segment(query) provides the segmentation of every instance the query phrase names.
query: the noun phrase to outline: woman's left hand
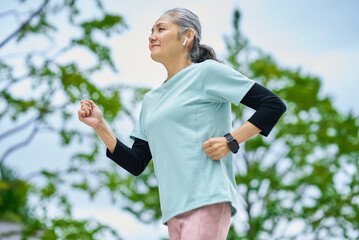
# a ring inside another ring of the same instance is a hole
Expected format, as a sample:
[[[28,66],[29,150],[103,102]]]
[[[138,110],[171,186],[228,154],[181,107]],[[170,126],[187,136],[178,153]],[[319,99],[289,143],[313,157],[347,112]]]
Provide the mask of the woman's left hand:
[[[224,137],[218,137],[214,138],[211,138],[202,144],[202,146],[204,149],[204,151],[207,155],[209,157],[213,160],[218,160],[226,156],[230,151],[230,150],[227,143],[227,139]]]

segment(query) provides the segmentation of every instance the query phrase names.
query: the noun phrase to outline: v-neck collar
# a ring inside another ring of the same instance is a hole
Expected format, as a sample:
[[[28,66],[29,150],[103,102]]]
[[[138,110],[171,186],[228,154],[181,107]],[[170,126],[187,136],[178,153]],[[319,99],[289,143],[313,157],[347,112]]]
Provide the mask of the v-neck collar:
[[[193,61],[190,65],[184,68],[179,71],[173,76],[171,78],[164,81],[161,86],[168,86],[170,82],[172,82],[176,79],[177,79],[179,75],[189,69],[193,66],[194,66],[195,63]]]

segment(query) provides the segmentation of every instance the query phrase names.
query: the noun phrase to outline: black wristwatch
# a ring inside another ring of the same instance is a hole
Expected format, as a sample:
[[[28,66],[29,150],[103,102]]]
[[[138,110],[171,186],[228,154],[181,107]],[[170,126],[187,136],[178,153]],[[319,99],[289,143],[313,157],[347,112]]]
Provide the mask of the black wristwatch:
[[[229,133],[228,133],[225,135],[224,136],[227,140],[228,147],[230,148],[231,152],[236,153],[237,153],[240,147],[236,139],[234,139],[232,135]]]

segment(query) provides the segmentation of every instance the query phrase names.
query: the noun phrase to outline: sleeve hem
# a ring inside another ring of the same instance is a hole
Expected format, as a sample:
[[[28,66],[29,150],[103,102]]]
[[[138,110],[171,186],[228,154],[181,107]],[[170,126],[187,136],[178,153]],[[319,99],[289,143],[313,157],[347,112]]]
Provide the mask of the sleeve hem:
[[[254,86],[255,82],[256,81],[251,80],[250,81],[247,85],[232,103],[236,105],[237,107],[241,101],[252,87]]]
[[[119,140],[116,136],[116,145],[114,149],[113,153],[110,152],[108,148],[106,148],[106,156],[111,159],[114,160],[112,159],[116,158],[116,153],[118,152],[119,144]]]
[[[140,134],[132,133],[131,132],[130,137],[133,141],[134,140],[137,138],[143,140],[143,141],[147,141],[148,142],[147,138]]]
[[[264,128],[260,126],[261,125],[257,123],[251,119],[246,120],[251,123],[259,129],[262,131],[258,134],[260,134],[265,137],[267,137],[269,134],[269,132],[267,132],[264,130],[263,130]]]

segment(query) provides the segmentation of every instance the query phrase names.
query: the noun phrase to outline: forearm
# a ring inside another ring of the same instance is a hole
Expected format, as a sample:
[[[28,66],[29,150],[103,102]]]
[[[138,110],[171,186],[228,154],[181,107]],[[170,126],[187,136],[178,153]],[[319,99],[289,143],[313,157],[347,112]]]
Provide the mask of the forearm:
[[[215,138],[211,138],[202,144],[204,151],[207,155],[209,157],[213,160],[217,160],[221,159],[227,155],[230,151],[230,149],[227,143],[227,141],[226,137],[213,137]],[[238,143],[241,143],[247,140],[261,132],[261,129],[260,129],[251,123],[247,122],[230,134],[236,139]]]
[[[103,119],[93,128],[95,131],[105,144],[107,148],[106,155],[108,157],[132,174],[136,176],[142,173],[148,164],[152,157],[149,147],[147,142],[139,139],[136,139],[131,149],[118,140],[108,127],[105,121]]]
[[[103,119],[94,129],[95,131],[105,144],[108,149],[111,153],[113,153],[116,146],[117,140],[115,136],[108,127],[105,121]]]
[[[241,143],[246,141],[252,137],[260,133],[261,131],[261,129],[260,129],[248,121],[245,123],[240,127],[232,132],[231,135],[236,139],[238,143]]]

